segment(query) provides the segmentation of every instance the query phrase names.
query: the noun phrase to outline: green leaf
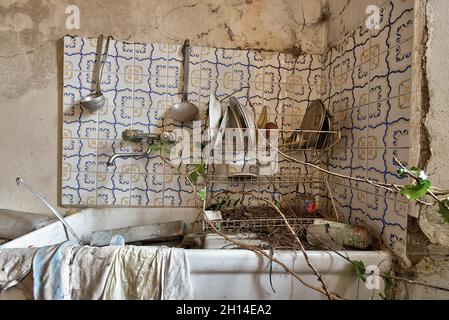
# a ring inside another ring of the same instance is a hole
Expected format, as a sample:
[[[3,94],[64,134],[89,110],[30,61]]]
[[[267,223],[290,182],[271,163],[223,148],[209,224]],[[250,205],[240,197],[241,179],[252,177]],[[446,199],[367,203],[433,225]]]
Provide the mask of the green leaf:
[[[362,280],[364,282],[366,282],[366,276],[365,278],[366,268],[363,262],[361,261],[353,261],[353,264],[355,272],[358,278]]]
[[[425,196],[429,190],[431,186],[431,184],[429,180],[423,180],[418,183],[404,186],[401,191],[401,194],[411,201],[415,201]]]
[[[188,175],[188,179],[190,180],[192,184],[196,185],[197,183],[197,182],[199,175],[197,171],[196,170],[191,172]]]
[[[201,200],[204,201],[205,201],[206,197],[206,189],[202,189],[198,191],[198,195]]]
[[[379,295],[383,300],[387,300],[390,299],[391,295],[391,291],[394,285],[394,283],[392,279],[387,277],[383,277],[384,283],[384,291],[379,294]]]
[[[449,224],[449,200],[446,200],[442,202],[444,203],[440,203],[439,206],[439,212],[442,216],[447,224],[448,222]]]
[[[160,151],[161,149],[161,144],[159,142],[155,142],[149,146],[150,150],[153,151]]]
[[[205,173],[205,164],[203,163],[196,165],[196,169],[200,175],[204,175]]]
[[[231,202],[231,200],[229,196],[225,197],[227,198],[222,199],[216,203],[211,205],[211,207],[210,208],[215,211],[219,211],[223,209],[222,208],[230,206]]]
[[[405,177],[407,175],[407,171],[402,168],[398,168],[397,171],[397,172],[401,178]]]
[[[421,171],[422,170],[416,167],[411,167],[413,168],[408,169],[408,172],[412,175],[416,177],[418,177]]]
[[[276,202],[275,205],[278,209],[281,209],[281,205],[280,202]]]

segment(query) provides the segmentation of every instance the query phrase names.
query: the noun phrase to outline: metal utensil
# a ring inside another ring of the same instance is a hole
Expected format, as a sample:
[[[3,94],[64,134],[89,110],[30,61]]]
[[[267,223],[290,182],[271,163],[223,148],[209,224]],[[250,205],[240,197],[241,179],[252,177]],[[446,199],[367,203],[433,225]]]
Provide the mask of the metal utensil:
[[[223,136],[225,132],[225,130],[229,123],[229,106],[224,104],[224,110],[222,120],[221,120],[219,129],[215,138],[214,148],[217,149],[218,149],[223,140]]]
[[[209,119],[210,137],[211,141],[214,141],[215,136],[219,126],[221,117],[222,117],[222,106],[220,102],[216,97],[214,93],[210,93],[209,110]]]
[[[308,107],[301,123],[299,131],[293,132],[291,136],[287,138],[285,146],[294,147],[298,147],[306,149],[315,148],[317,143],[320,136],[320,132],[324,125],[326,114],[326,108],[321,100],[314,100]]]
[[[261,113],[257,121],[257,128],[260,129],[265,129],[268,121],[268,110],[267,106],[263,106],[262,112]]]
[[[188,101],[188,87],[189,67],[190,41],[186,40],[183,47],[184,57],[184,68],[183,72],[184,74],[183,87],[182,98],[181,102],[176,104],[171,107],[171,113],[174,120],[182,122],[187,122],[191,121],[195,119],[199,112],[198,107],[194,104]]]
[[[110,37],[107,38],[106,47],[106,57],[102,60],[103,35],[100,35],[97,40],[96,57],[93,73],[93,79],[95,82],[95,90],[91,93],[86,96],[82,97],[80,102],[82,106],[89,110],[92,114],[103,107],[106,101],[105,97],[101,91],[101,76],[103,72],[105,62],[107,55]]]
[[[67,223],[64,219],[53,206],[52,206],[36,191],[29,185],[20,177],[16,178],[16,180],[18,187],[21,183],[22,184],[46,205],[52,212],[60,221],[69,231],[79,244],[82,244],[82,242],[75,232],[74,231]]]
[[[256,144],[256,127],[254,123],[248,113],[245,109],[238,101],[238,100],[233,97],[232,96],[229,100],[230,104],[234,105],[235,109],[235,110],[239,112],[246,126],[248,135],[248,144],[246,149],[247,151],[251,150],[255,150]]]
[[[323,125],[321,129],[322,132],[320,133],[316,147],[318,148],[316,149],[325,149],[329,146],[331,142],[331,138],[327,132],[332,130],[332,125],[330,116],[328,112],[326,112],[325,119]]]
[[[320,135],[320,129],[321,131],[325,120],[326,110],[325,106],[321,100],[314,100],[307,109],[303,119],[301,123],[300,130],[307,132],[312,131],[314,132],[306,133],[304,134],[301,140],[301,148],[310,148],[316,145],[318,139]]]
[[[229,109],[231,112],[231,116],[229,120],[228,128],[237,128],[238,137],[240,141],[240,146],[244,146],[244,136],[243,127],[244,129],[243,121],[244,121],[240,112],[237,107],[236,102],[231,99],[229,99]]]

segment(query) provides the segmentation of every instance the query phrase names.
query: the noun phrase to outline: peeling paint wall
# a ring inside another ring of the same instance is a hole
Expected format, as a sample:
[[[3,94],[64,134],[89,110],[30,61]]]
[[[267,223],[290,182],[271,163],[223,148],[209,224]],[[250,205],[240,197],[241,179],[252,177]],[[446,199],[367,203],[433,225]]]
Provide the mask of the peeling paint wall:
[[[427,165],[426,171],[432,180],[433,184],[444,188],[449,186],[449,163],[448,159],[449,151],[449,145],[446,140],[449,133],[447,124],[449,93],[449,89],[447,85],[449,78],[446,68],[442,67],[447,65],[447,53],[449,50],[449,37],[447,33],[447,27],[449,23],[449,18],[447,15],[449,8],[449,2],[442,0],[429,0],[427,6],[428,34],[427,52],[426,54],[427,64],[426,68],[429,88],[430,108],[425,120],[425,124],[428,134],[431,155]],[[421,213],[421,218],[420,225],[424,232],[430,239],[431,243],[438,243],[442,245],[449,246],[449,225],[444,223],[442,217],[436,212],[435,208],[424,208]]]
[[[366,13],[367,6],[374,5],[381,7],[386,0],[330,0],[328,3],[329,20],[328,21],[329,28],[328,37],[328,43],[334,43],[344,36],[348,32],[355,30],[359,26],[365,23],[365,19],[369,16]]]
[[[428,104],[429,110],[422,110],[424,128],[422,132],[426,135],[423,140],[428,145],[421,145],[421,155],[426,157],[427,166],[425,170],[434,185],[447,189],[449,185],[449,145],[446,140],[449,132],[447,124],[449,89],[447,85],[449,78],[446,68],[447,64],[447,53],[449,49],[449,37],[447,30],[449,23],[449,2],[445,0],[423,0],[426,4],[427,32],[428,39],[426,46],[425,66],[426,70],[429,99]],[[445,223],[435,207],[423,207],[420,212],[420,216],[414,228],[409,228],[409,254],[414,265],[407,273],[407,277],[413,280],[442,287],[449,288],[449,225]],[[407,299],[449,299],[448,292],[411,284],[401,284],[398,298]],[[430,155],[427,154],[427,149],[430,149]]]
[[[60,106],[62,51],[61,39],[66,34],[95,36],[101,33],[113,35],[116,39],[147,42],[182,43],[185,38],[190,38],[193,45],[200,45],[218,47],[284,50],[299,46],[304,52],[319,54],[324,53],[326,48],[326,25],[322,23],[322,11],[325,1],[309,0],[175,0],[171,1],[157,0],[92,0],[88,1],[74,0],[2,0],[0,4],[0,96],[0,180],[0,207],[37,212],[48,212],[27,191],[16,186],[15,177],[21,176],[43,193],[50,202],[56,204],[59,198],[57,194],[58,186],[61,113]],[[79,6],[81,15],[81,29],[72,31],[65,29],[66,7],[74,4]]]

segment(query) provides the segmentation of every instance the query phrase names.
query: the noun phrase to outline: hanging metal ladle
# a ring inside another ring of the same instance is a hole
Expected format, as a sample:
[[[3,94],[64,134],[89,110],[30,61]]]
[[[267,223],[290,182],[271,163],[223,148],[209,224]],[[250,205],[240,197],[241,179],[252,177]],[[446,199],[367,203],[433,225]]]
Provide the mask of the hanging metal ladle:
[[[95,90],[91,93],[86,96],[82,97],[80,103],[83,107],[87,109],[92,113],[93,113],[100,109],[105,105],[106,101],[105,97],[101,91],[101,76],[103,72],[104,66],[108,51],[110,37],[107,38],[105,51],[106,53],[106,57],[102,60],[103,35],[102,34],[97,38],[96,58],[94,66],[93,75],[93,79],[95,83]]]
[[[184,74],[183,87],[182,98],[181,102],[177,103],[171,107],[171,114],[174,120],[181,122],[187,122],[191,121],[195,119],[199,112],[198,107],[194,104],[188,101],[188,87],[189,65],[190,45],[190,41],[186,39],[183,47],[184,59],[184,68],[183,72]]]

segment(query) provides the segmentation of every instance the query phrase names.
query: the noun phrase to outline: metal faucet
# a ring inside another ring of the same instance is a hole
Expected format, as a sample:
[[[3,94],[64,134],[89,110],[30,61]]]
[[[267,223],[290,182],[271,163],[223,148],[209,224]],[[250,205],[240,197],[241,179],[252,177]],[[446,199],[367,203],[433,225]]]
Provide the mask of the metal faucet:
[[[118,153],[110,156],[107,162],[107,167],[113,166],[114,162],[117,158],[128,158],[145,157],[149,155],[152,150],[151,145],[158,141],[162,143],[172,143],[176,141],[176,137],[174,133],[164,132],[160,134],[154,133],[145,133],[141,130],[133,130],[127,129],[122,134],[122,140],[126,141],[138,143],[144,140],[147,140],[149,145],[147,151],[143,153]]]

